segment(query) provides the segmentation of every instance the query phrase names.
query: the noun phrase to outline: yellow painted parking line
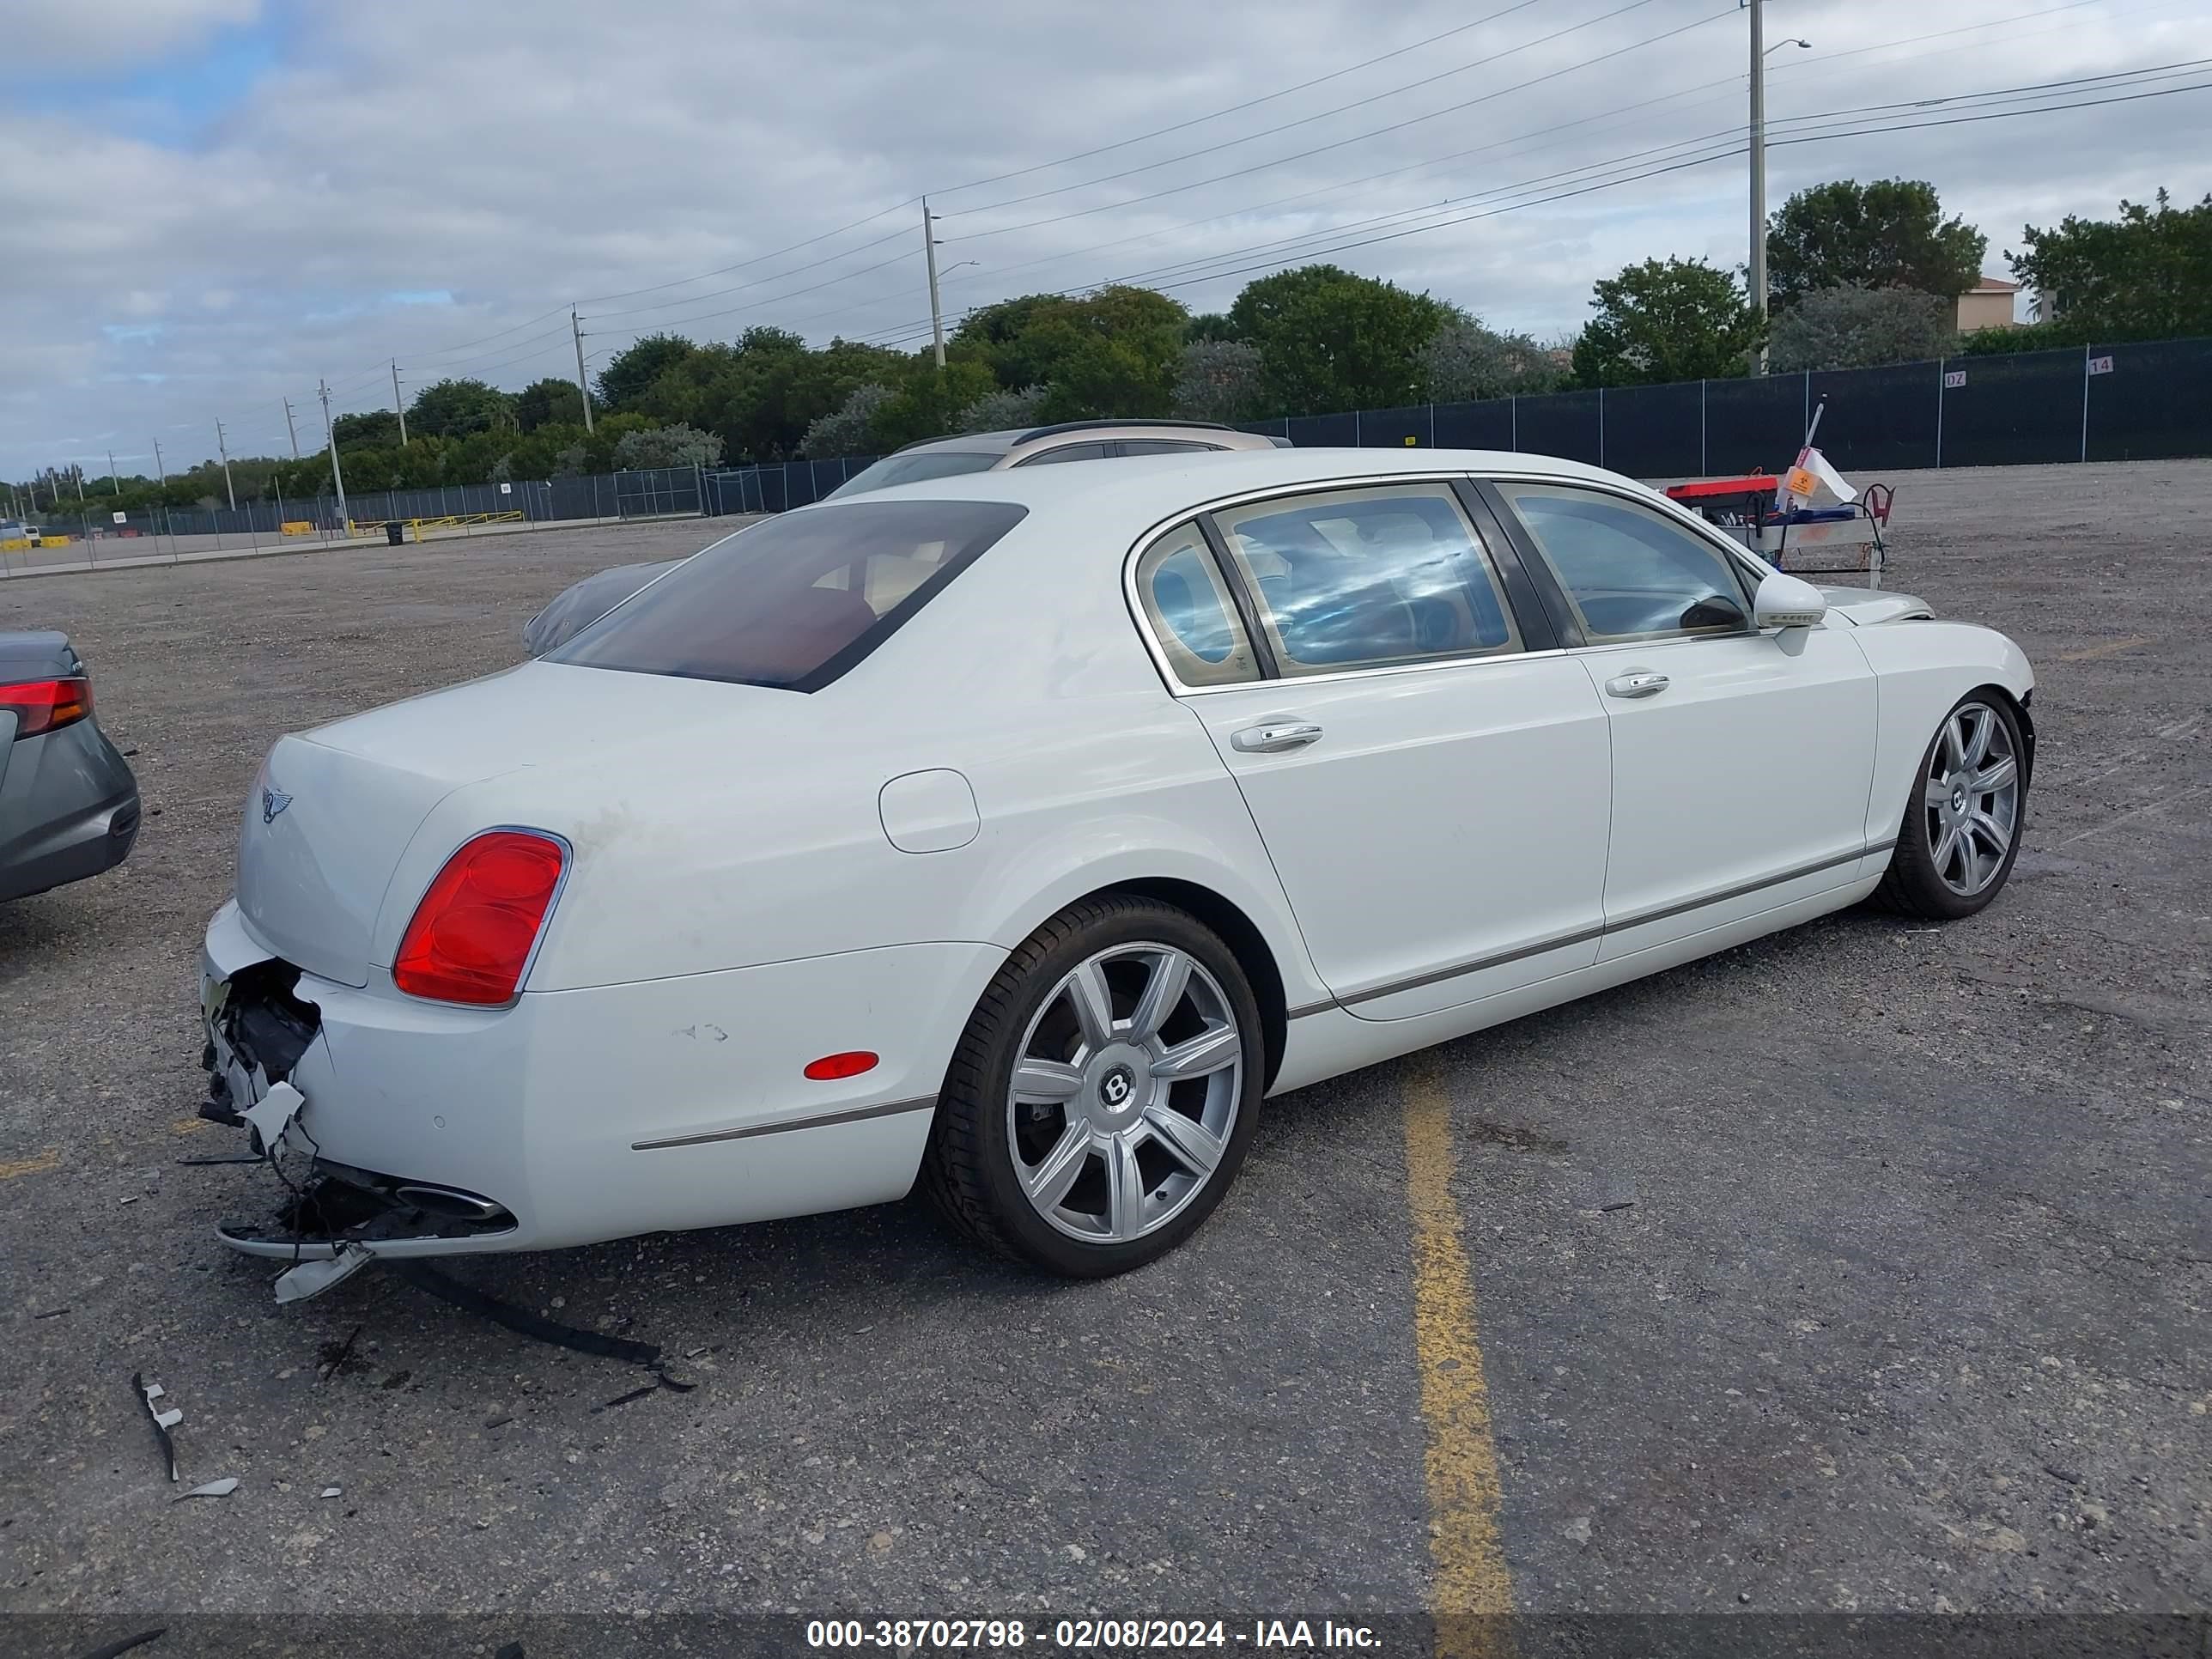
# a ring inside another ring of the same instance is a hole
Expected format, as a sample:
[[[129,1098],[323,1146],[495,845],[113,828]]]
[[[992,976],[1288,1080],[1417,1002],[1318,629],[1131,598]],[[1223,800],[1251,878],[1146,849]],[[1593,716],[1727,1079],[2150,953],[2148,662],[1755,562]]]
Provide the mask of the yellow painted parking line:
[[[1500,1534],[1501,1485],[1477,1323],[1475,1295],[1458,1208],[1449,1188],[1455,1165],[1448,1097],[1432,1070],[1422,1067],[1409,1085],[1405,1133],[1409,1177],[1416,1346],[1420,1374],[1420,1407],[1426,1432],[1425,1468],[1439,1659],[1507,1652],[1504,1617],[1512,1609],[1512,1590]]]
[[[61,1161],[58,1152],[50,1151],[39,1156],[14,1161],[0,1161],[0,1181],[50,1171],[58,1168]]]
[[[2133,636],[2112,641],[2057,653],[2057,660],[2068,663],[2094,660],[2117,655],[2135,648],[2156,643],[2155,636]]]

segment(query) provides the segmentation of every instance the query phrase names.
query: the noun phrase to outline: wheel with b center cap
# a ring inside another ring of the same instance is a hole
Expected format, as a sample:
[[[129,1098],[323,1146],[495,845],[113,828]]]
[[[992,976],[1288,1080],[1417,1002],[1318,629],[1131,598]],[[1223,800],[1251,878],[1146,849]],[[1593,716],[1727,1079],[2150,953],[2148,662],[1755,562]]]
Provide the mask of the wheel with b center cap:
[[[1109,1276],[1152,1261],[1186,1238],[1212,1211],[1242,1162],[1257,1118],[1264,1062],[1257,1006],[1233,952],[1188,915],[1146,899],[1110,896],[1071,907],[1013,952],[981,1000],[955,1055],[932,1133],[924,1178],[935,1200],[963,1231],[994,1249],[1071,1277]]]
[[[1929,920],[1956,920],[1978,913],[1994,899],[2010,873],[2025,824],[2027,750],[2018,718],[2003,698],[1986,690],[1968,694],[1947,714],[1929,745],[1912,785],[1888,872],[1875,897],[1893,909]]]

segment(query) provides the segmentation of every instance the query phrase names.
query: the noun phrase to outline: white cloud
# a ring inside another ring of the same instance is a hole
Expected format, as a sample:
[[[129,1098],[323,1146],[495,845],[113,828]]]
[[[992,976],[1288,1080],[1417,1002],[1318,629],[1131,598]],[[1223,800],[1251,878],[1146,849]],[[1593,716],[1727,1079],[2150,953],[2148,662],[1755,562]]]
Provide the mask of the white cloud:
[[[1343,264],[1433,290],[1501,323],[1549,335],[1583,319],[1592,280],[1653,254],[1742,261],[1747,215],[1740,156],[1569,198],[1584,167],[1709,134],[1725,150],[1743,123],[1743,25],[1713,0],[1658,0],[1548,44],[1525,42],[1615,9],[1620,0],[1553,0],[1363,70],[1134,144],[1116,142],[1189,121],[1466,22],[1457,0],[1408,0],[1383,12],[1322,0],[1200,5],[1133,0],[1109,8],[763,0],[737,13],[708,1],[384,0],[302,12],[249,96],[210,114],[188,144],[143,142],[96,111],[0,109],[0,222],[33,257],[12,260],[0,322],[0,476],[58,459],[56,435],[222,415],[246,451],[285,447],[282,398],[301,404],[326,374],[347,408],[380,402],[394,356],[410,386],[455,371],[515,385],[574,366],[566,310],[580,301],[597,359],[655,326],[723,338],[753,323],[897,338],[927,332],[916,194],[929,190],[945,223],[947,307],[1128,276],[1166,284],[1196,310],[1221,307],[1256,267],[1392,232],[1389,216],[1451,200],[1465,222],[1328,254]],[[1794,118],[2212,55],[2212,21],[2193,0],[2115,0],[2022,17],[2057,0],[1774,0],[1770,35],[1805,34],[1817,50],[1777,54],[1769,105],[1781,139]],[[2200,194],[2207,92],[2056,115],[1774,149],[1769,198],[1829,177],[1923,176],[1990,238],[1992,271],[2026,222],[2109,210],[2120,195]],[[130,30],[173,52],[254,11],[246,0],[15,0],[9,28],[51,61],[68,43]],[[1431,83],[1264,137],[1252,135],[1464,64]],[[1583,69],[1577,63],[1704,18],[1687,32]],[[102,325],[157,324],[157,340],[110,341]],[[654,292],[623,293],[741,264],[726,275]],[[1044,172],[1024,168],[1105,145],[1102,153]],[[880,211],[860,229],[777,253]]]
[[[12,70],[46,73],[111,68],[144,62],[195,46],[218,28],[252,23],[261,13],[260,0],[9,0],[8,42]]]

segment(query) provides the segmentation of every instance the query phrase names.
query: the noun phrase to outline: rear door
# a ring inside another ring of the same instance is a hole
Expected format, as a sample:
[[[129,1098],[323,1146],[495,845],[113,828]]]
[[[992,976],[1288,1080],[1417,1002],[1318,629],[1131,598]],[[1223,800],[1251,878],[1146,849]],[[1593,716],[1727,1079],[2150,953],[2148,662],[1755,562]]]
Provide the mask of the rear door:
[[[1602,702],[1577,665],[1560,652],[1510,551],[1486,542],[1449,481],[1402,481],[1273,497],[1172,529],[1144,550],[1133,570],[1136,594],[1167,667],[1239,783],[1324,982],[1351,1013],[1369,1019],[1401,1018],[1453,1006],[1591,963],[1597,945],[1609,811],[1608,732]]]
[[[1549,602],[1571,656],[1587,674],[1613,726],[1612,834],[1604,897],[1604,960],[1701,932],[1851,881],[1863,851],[1875,737],[1875,677],[1847,626],[1758,631],[1751,626],[1751,600],[1733,560],[1702,533],[1627,493],[1579,484],[1498,480],[1494,499]]]

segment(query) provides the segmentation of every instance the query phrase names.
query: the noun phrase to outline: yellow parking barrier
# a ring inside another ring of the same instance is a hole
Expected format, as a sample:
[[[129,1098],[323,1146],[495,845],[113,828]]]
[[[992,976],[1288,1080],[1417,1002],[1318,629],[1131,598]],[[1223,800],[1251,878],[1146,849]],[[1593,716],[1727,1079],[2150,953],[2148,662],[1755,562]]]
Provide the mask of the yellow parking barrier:
[[[317,527],[312,521],[285,521],[280,525],[280,534],[286,536],[307,536],[314,534]]]

